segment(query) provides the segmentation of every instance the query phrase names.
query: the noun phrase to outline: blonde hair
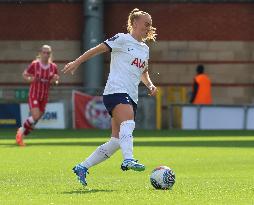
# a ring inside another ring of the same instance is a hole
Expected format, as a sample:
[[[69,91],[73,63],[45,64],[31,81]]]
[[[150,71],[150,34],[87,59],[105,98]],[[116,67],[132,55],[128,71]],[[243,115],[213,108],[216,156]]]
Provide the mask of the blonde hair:
[[[136,8],[134,9],[130,12],[130,13],[128,17],[127,26],[127,31],[130,32],[133,30],[133,24],[134,20],[139,18],[140,16],[145,15],[149,15],[151,18],[151,15],[149,13],[142,11],[137,8]],[[146,38],[142,40],[145,41],[155,41],[156,39],[156,28],[155,28],[151,26],[151,27]]]
[[[50,63],[54,62],[53,61],[52,49],[51,46],[47,45],[43,45],[40,49],[38,55],[36,56],[36,60],[40,60],[41,58],[41,53],[43,49],[48,49],[50,52],[50,54],[48,62]]]

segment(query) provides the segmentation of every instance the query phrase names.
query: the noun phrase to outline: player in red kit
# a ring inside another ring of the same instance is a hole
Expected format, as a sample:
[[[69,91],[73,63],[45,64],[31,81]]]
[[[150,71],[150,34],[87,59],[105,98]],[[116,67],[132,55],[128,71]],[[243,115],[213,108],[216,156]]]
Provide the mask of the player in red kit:
[[[52,51],[51,47],[47,45],[43,45],[40,50],[39,54],[36,60],[33,61],[29,66],[23,73],[24,79],[30,83],[29,98],[28,102],[30,110],[31,115],[27,118],[22,127],[19,128],[16,135],[16,143],[20,146],[24,146],[23,137],[27,135],[31,132],[38,121],[42,116],[44,114],[46,105],[48,100],[48,96],[50,85],[54,83],[58,84],[59,76],[57,70],[57,66],[52,61]]]

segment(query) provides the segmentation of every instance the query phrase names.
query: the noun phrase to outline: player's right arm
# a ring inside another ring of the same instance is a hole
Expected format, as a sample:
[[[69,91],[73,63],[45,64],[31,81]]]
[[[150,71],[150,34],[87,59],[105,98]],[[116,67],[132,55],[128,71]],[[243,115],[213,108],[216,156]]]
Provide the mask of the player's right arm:
[[[34,62],[32,63],[31,63],[27,69],[22,73],[24,74],[22,74],[24,79],[29,82],[33,82],[35,78],[34,76],[35,76]]]
[[[75,71],[83,62],[85,62],[91,58],[97,55],[111,50],[103,43],[102,43],[98,45],[97,46],[90,49],[83,54],[75,60],[65,65],[65,67],[61,70],[65,73],[71,72],[73,75]]]

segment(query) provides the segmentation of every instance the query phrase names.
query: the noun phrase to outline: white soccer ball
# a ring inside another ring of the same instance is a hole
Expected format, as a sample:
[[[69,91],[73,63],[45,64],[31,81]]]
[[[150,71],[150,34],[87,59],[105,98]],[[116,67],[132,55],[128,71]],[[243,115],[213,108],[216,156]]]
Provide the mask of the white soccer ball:
[[[150,176],[150,181],[152,185],[155,189],[171,189],[173,186],[175,182],[175,173],[169,167],[165,166],[160,166],[156,168],[152,171],[152,172]]]

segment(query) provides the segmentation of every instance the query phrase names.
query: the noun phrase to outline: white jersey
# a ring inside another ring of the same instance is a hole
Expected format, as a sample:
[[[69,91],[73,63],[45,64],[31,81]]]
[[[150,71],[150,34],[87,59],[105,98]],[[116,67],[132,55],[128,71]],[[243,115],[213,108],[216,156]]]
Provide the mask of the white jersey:
[[[118,93],[127,93],[136,104],[138,100],[138,86],[141,80],[142,73],[148,68],[149,48],[144,42],[140,42],[133,38],[130,34],[119,33],[111,38],[106,40],[104,43],[110,48],[111,52],[111,56],[110,71],[103,95]]]

